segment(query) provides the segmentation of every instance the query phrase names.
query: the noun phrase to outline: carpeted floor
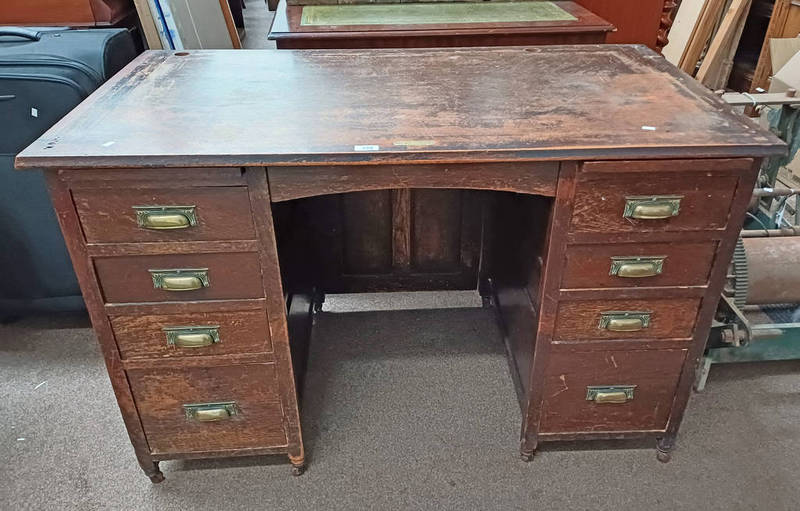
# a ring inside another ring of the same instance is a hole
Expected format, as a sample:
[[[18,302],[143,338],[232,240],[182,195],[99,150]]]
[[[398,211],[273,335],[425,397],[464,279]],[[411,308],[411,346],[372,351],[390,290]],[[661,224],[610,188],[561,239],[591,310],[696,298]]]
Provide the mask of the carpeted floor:
[[[0,328],[0,502],[3,509],[316,509],[335,510],[388,509],[753,510],[795,510],[800,494],[796,479],[800,466],[800,362],[784,362],[714,367],[705,393],[693,395],[671,464],[657,463],[651,443],[546,445],[531,464],[522,463],[516,455],[520,417],[498,332],[488,309],[461,307],[478,301],[462,295],[332,298],[314,329],[301,421],[311,465],[304,477],[292,477],[283,457],[161,463],[167,481],[153,486],[136,465],[93,335],[84,318],[75,316],[27,318]],[[343,311],[424,307],[433,304],[455,307],[435,310]]]

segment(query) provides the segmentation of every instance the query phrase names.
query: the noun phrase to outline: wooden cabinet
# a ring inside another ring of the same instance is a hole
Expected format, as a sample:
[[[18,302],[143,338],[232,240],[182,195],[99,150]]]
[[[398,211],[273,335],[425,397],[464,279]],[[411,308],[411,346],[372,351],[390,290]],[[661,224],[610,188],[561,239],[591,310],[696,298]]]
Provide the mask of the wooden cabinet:
[[[126,18],[135,14],[134,6],[131,0],[4,0],[0,5],[0,19],[4,25],[63,26],[81,27],[94,26],[109,26],[117,24]]]
[[[305,463],[294,376],[302,372],[313,296],[332,291],[477,288],[500,320],[522,415],[520,455],[528,461],[543,441],[650,437],[657,441],[659,460],[668,461],[687,403],[696,362],[700,358],[762,157],[783,152],[784,143],[731,111],[722,101],[643,46],[613,46],[394,51],[149,52],[16,158],[19,166],[46,168],[51,193],[139,463],[153,481],[164,479],[157,465],[163,459],[285,453],[299,474]],[[291,90],[281,97],[227,93],[245,88]],[[136,130],[144,114],[157,121],[168,113],[173,122]],[[141,99],[147,95],[153,108],[142,114]],[[236,70],[252,70],[244,83]]]

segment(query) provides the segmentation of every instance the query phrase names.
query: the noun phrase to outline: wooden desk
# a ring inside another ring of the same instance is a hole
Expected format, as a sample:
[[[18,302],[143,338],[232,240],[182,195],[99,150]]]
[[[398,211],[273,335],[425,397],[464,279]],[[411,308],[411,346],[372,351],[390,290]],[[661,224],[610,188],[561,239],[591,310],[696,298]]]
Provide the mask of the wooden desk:
[[[282,0],[278,5],[268,39],[275,40],[278,49],[368,48],[399,48],[568,44],[585,44],[604,43],[608,33],[614,30],[614,26],[576,3],[569,1],[545,2],[502,2],[409,4],[291,5]]]
[[[504,324],[505,340],[522,413],[521,454],[529,460],[540,441],[650,437],[658,439],[659,458],[669,458],[761,158],[784,151],[784,143],[744,118],[650,50],[640,46],[554,47],[439,50],[184,52],[146,52],[17,157],[19,167],[46,167],[53,200],[138,460],[154,483],[163,479],[158,460],[286,452],[298,474],[305,464],[294,376],[302,372],[312,287],[324,292],[330,265],[350,279],[353,288],[432,287],[436,279],[413,279],[447,248],[456,259],[465,245],[479,290]],[[348,198],[363,190],[400,190],[369,210],[348,208]],[[412,202],[410,192],[470,194],[469,200]],[[474,239],[440,229],[458,215]],[[363,216],[372,219],[355,233],[336,224]],[[278,96],[256,92],[276,89],[291,91]],[[350,242],[361,248],[341,255]],[[389,268],[399,276],[381,280]],[[375,267],[376,254],[389,259]]]

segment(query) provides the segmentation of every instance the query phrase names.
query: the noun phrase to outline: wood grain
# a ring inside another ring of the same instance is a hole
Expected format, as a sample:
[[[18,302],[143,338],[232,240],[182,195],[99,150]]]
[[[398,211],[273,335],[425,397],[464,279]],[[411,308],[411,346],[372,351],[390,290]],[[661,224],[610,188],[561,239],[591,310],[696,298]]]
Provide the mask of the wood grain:
[[[207,254],[109,257],[95,259],[94,263],[106,302],[113,303],[185,301],[257,298],[265,296],[260,281],[261,271],[256,253],[230,253],[228,254]],[[208,268],[210,287],[189,291],[174,292],[154,288],[149,269],[180,269]]]
[[[246,187],[210,187],[182,190],[149,190],[123,189],[111,191],[104,189],[88,190],[73,190],[73,197],[87,242],[96,243],[222,240],[255,240],[255,232],[249,212],[250,208]],[[197,225],[184,229],[162,230],[150,230],[137,225],[135,206],[183,206],[196,205]]]
[[[254,364],[212,368],[129,370],[128,376],[151,451],[155,454],[182,453],[228,449],[241,449],[267,447],[285,447],[287,443],[274,364]],[[216,422],[201,422],[187,419],[182,404],[209,403],[234,400],[239,411],[229,419]]]
[[[688,339],[693,335],[697,313],[700,303],[698,298],[659,299],[655,298],[646,300],[606,300],[562,301],[558,307],[555,332],[553,339],[557,342],[573,342],[609,339],[681,338]],[[602,313],[613,311],[643,311],[652,312],[650,326],[644,330],[631,332],[615,332],[598,328]]]
[[[654,350],[650,351],[627,351],[591,352],[558,351],[551,354],[545,376],[540,429],[544,432],[584,432],[646,430],[664,430],[670,415],[672,402],[687,350]],[[588,385],[636,385],[634,399],[623,404],[599,404],[585,400]]]
[[[122,358],[168,358],[219,355],[242,353],[272,352],[266,311],[256,311],[195,313],[168,315],[112,316],[110,320]],[[221,342],[206,347],[198,348],[181,348],[167,344],[164,327],[186,327],[189,326],[217,326]]]

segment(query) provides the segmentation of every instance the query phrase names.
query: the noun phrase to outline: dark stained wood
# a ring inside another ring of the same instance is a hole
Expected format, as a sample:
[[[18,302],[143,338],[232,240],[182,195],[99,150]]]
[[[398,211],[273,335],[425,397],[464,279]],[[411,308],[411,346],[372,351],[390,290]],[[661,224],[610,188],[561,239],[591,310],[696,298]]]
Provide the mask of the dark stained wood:
[[[4,25],[62,26],[81,27],[108,26],[117,24],[126,17],[134,13],[134,6],[130,0],[4,0],[0,5],[0,17]]]
[[[142,54],[17,157],[19,167],[187,167],[351,162],[358,163],[514,161],[522,159],[581,160],[648,158],[754,157],[781,153],[785,144],[733,111],[720,99],[642,46],[583,46],[347,51],[343,50],[222,52],[209,50],[189,51],[185,57],[161,50]],[[244,90],[291,90],[292,94],[237,94]]]
[[[247,187],[210,187],[184,190],[139,190],[123,189],[111,191],[105,189],[73,191],[73,196],[87,242],[93,243],[220,240],[244,240],[255,239],[255,233],[249,211]],[[135,206],[183,206],[196,205],[197,225],[184,229],[152,230],[137,226]]]
[[[609,34],[607,43],[643,44],[653,49],[659,51],[665,44],[663,40],[669,27],[663,22],[665,11],[673,9],[667,5],[674,3],[670,0],[638,0],[634,2],[626,2],[623,8],[618,0],[576,0],[576,2],[615,25],[616,30]],[[659,35],[663,37],[659,42]]]
[[[173,370],[166,368],[128,371],[128,376],[151,451],[158,454],[169,454],[199,451],[287,446],[287,442],[274,364],[243,365]],[[203,422],[187,419],[183,404],[209,403],[234,401],[238,412],[226,420]]]
[[[404,165],[300,167],[272,167],[268,169],[271,193],[275,202],[325,194],[389,188],[452,188],[501,190],[549,196],[554,196],[558,173],[558,164],[550,162],[536,163],[488,163],[476,165],[465,164],[443,165]]]
[[[217,355],[237,353],[272,352],[266,313],[262,311],[241,311],[220,313],[196,313],[165,315],[111,316],[110,320],[122,358],[162,357],[166,358]],[[196,348],[180,348],[168,344],[164,327],[186,327],[189,326],[218,326],[220,342],[206,347]]]
[[[408,270],[411,266],[412,234],[412,214],[411,210],[412,204],[412,193],[410,189],[406,188],[395,189],[391,191],[392,209],[392,265],[395,270]]]
[[[614,26],[576,3],[565,1],[553,2],[577,19],[566,21],[513,22],[495,23],[468,23],[401,25],[382,24],[360,25],[307,26],[301,24],[303,5],[288,5],[285,0],[279,2],[268,39],[275,40],[278,49],[349,48],[410,48],[568,44],[589,44],[604,43],[608,33],[614,30]]]
[[[247,185],[243,175],[243,169],[219,167],[215,168],[171,168],[167,169],[161,168],[121,168],[109,173],[107,169],[93,169],[85,168],[77,170],[69,169],[60,169],[56,171],[59,177],[69,184],[71,190],[106,188],[115,189],[122,187],[130,189],[181,189],[208,186],[226,186]]]
[[[95,259],[94,263],[106,302],[114,303],[184,301],[247,298],[257,298],[265,295],[260,282],[261,273],[257,253],[230,253],[228,254],[207,254],[109,257]],[[169,291],[154,288],[152,277],[148,270],[153,269],[195,269],[208,268],[210,286],[192,291]]]
[[[343,258],[343,269],[346,274],[368,273],[373,274],[390,273],[392,265],[392,210],[391,191],[386,190],[373,192],[364,192],[342,195],[342,229],[344,251]]]
[[[600,173],[595,175],[586,175],[578,182],[575,200],[575,208],[570,227],[571,232],[631,232],[705,230],[724,229],[728,218],[730,205],[739,178],[735,175],[715,175],[707,176],[671,174],[664,175],[642,174],[628,174],[610,180],[607,174]],[[679,215],[661,220],[640,220],[622,217],[627,196],[647,196],[651,195],[682,195]]]
[[[700,302],[698,298],[674,299],[653,299],[647,300],[607,300],[585,301],[560,301],[557,313],[556,327],[553,338],[555,342],[595,340],[599,339],[690,338],[694,330],[696,315]],[[602,312],[612,311],[643,311],[652,312],[650,326],[644,330],[631,332],[615,332],[598,328]]]
[[[578,432],[652,430],[665,430],[674,394],[686,355],[686,350],[653,350],[646,351],[573,352],[569,351],[556,351],[551,354],[544,385],[540,429],[544,432]],[[591,385],[636,385],[633,399],[625,403],[601,404],[586,400],[587,387]]]
[[[424,271],[445,271],[450,268],[457,267],[460,259],[462,203],[461,193],[457,190],[438,190],[422,189],[415,191],[412,209],[412,262],[414,267]],[[474,265],[475,261],[468,261]]]
[[[564,273],[561,288],[586,288],[706,285],[714,257],[716,253],[717,243],[713,242],[704,243],[621,243],[601,245],[571,245],[566,249],[564,265]],[[627,278],[610,275],[611,257],[665,256],[662,273],[656,276],[639,278]]]

